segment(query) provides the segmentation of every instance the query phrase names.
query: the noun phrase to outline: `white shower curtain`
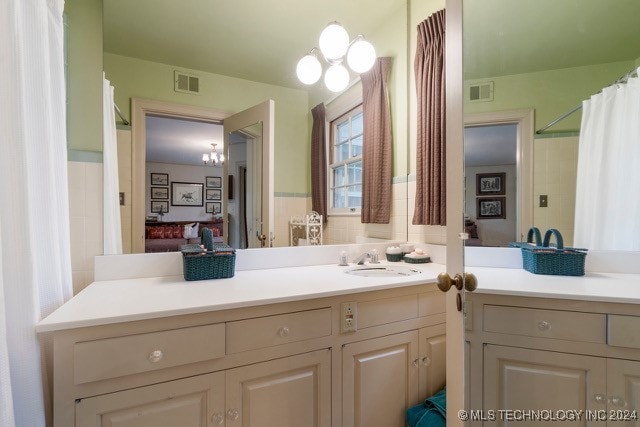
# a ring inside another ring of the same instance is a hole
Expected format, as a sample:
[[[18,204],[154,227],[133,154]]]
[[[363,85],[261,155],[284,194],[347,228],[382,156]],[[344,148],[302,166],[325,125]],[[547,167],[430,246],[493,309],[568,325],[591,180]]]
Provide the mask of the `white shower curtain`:
[[[104,238],[103,251],[104,255],[121,254],[122,252],[121,219],[120,215],[117,140],[115,120],[114,97],[114,89],[105,77],[103,72],[103,230]]]
[[[44,380],[46,370],[41,364],[41,349],[34,325],[72,296],[68,199],[64,69],[63,62],[63,0],[2,0],[0,7],[0,201],[0,426],[22,426],[37,427],[45,425],[45,406],[48,390]]]
[[[606,88],[601,92],[584,101],[580,134],[577,179],[574,239],[574,246],[587,248],[593,250],[623,250],[636,251],[640,250],[640,221],[636,215],[640,210],[640,78],[630,78],[626,84],[617,84]]]

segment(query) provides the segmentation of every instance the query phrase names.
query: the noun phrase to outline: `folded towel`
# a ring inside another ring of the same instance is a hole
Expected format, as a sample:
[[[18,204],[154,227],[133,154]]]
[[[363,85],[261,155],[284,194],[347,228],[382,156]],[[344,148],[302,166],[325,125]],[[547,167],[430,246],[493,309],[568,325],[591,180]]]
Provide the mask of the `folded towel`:
[[[406,412],[406,422],[408,427],[446,427],[446,388],[444,388],[434,395],[428,398],[422,403],[409,408]]]

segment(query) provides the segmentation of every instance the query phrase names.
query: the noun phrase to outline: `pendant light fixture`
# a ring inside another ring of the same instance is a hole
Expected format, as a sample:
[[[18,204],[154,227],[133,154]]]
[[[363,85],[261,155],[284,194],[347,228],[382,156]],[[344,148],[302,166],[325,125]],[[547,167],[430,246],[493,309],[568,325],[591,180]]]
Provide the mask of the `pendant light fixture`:
[[[309,85],[316,83],[321,77],[323,68],[318,56],[321,56],[328,67],[324,75],[324,82],[326,87],[333,92],[339,92],[345,89],[349,83],[349,72],[343,63],[346,56],[346,62],[351,70],[360,74],[366,72],[373,66],[376,56],[374,47],[360,34],[350,42],[348,33],[338,22],[331,22],[321,33],[319,39],[319,48],[314,48],[298,62],[296,69],[297,76],[302,83]]]

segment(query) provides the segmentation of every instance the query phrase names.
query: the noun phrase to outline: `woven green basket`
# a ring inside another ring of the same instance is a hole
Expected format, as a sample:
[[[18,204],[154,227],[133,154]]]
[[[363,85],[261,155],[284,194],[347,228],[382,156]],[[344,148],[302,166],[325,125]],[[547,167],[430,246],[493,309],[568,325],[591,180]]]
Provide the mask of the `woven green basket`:
[[[585,269],[586,249],[566,248],[564,246],[562,237],[559,231],[555,229],[550,229],[545,234],[542,246],[522,246],[521,250],[523,259],[523,265],[524,269],[535,274],[550,275],[583,276],[585,273]],[[552,234],[556,239],[557,247],[549,247],[549,241]]]
[[[202,237],[204,245],[207,249],[206,251],[196,244],[185,245],[182,247],[183,263],[183,272],[185,280],[189,281],[204,280],[227,278],[233,277],[235,272],[235,250],[226,245],[214,245],[211,229],[203,229]]]

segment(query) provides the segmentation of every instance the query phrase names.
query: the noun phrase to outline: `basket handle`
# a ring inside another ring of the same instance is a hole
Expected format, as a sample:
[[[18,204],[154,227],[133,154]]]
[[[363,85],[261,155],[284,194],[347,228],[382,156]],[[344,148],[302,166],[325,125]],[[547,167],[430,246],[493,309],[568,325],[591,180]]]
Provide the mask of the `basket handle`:
[[[551,234],[555,236],[556,243],[557,245],[557,249],[564,249],[563,239],[561,233],[556,229],[549,229],[545,234],[543,244],[544,248],[549,246]]]
[[[536,227],[531,227],[528,232],[526,242],[529,243],[533,243],[532,239],[535,235],[535,242],[536,246],[540,246],[542,243],[542,239],[541,234],[538,228]]]
[[[214,247],[213,242],[213,235],[212,231],[208,228],[207,229],[206,227],[202,229],[202,242],[204,245],[207,251],[213,251]]]

